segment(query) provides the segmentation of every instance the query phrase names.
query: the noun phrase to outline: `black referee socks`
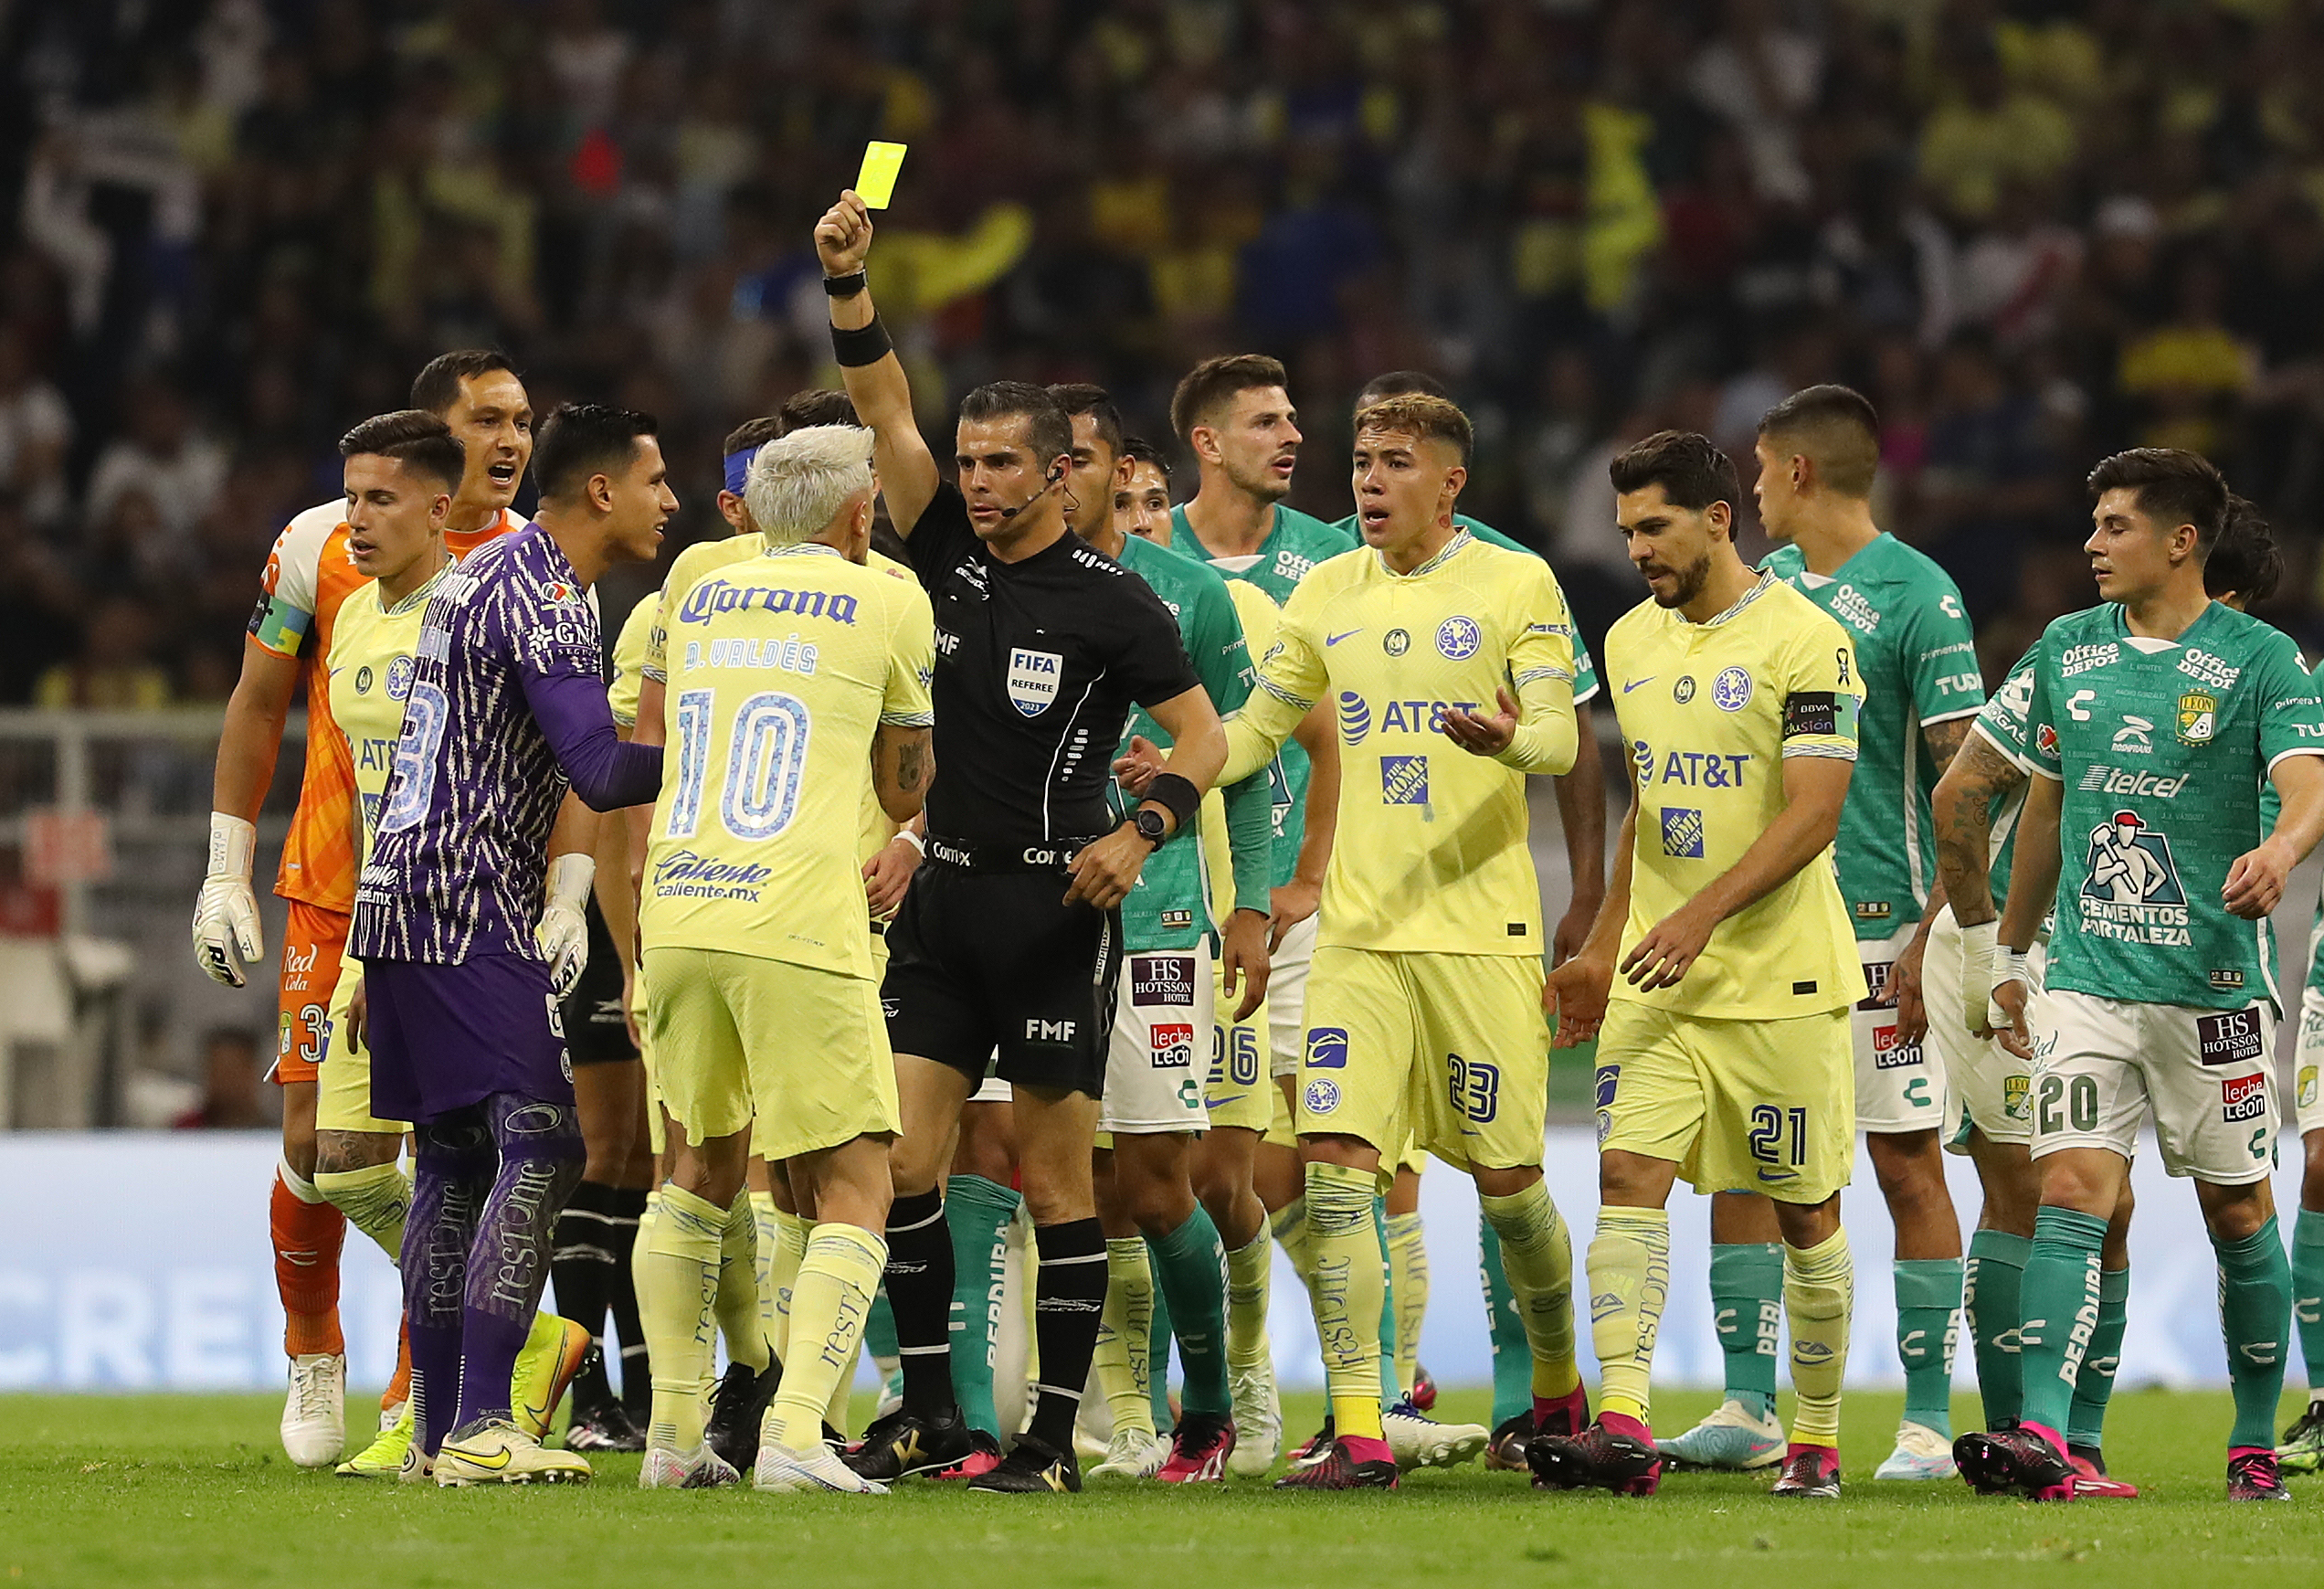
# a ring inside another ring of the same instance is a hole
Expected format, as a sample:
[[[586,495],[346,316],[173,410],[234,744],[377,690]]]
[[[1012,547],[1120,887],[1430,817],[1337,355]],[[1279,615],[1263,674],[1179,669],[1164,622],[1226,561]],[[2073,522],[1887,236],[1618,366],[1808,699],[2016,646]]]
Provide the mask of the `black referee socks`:
[[[941,1191],[894,1198],[886,1227],[888,1255],[882,1276],[895,1325],[903,1375],[904,1406],[917,1416],[941,1418],[956,1405],[950,1372],[949,1334],[956,1266]]]
[[[1037,1384],[1038,1401],[1028,1432],[1058,1452],[1072,1452],[1074,1423],[1093,1356],[1108,1282],[1105,1243],[1100,1221],[1093,1217],[1057,1224],[1038,1226],[1035,1231],[1039,1256],[1035,1321],[1041,1378]]]

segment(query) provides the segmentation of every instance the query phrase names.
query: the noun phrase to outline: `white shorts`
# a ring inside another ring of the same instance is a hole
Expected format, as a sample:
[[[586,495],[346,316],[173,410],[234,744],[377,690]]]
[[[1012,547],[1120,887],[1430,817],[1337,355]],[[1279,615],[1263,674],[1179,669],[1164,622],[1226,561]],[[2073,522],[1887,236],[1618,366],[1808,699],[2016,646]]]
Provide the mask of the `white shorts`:
[[[1857,946],[1870,995],[1852,1011],[1857,1129],[1867,1132],[1892,1133],[1938,1129],[1943,1125],[1945,1100],[1942,1065],[1927,1042],[1899,1043],[1896,1038],[1897,1011],[1875,1002],[1886,981],[1890,965],[1910,944],[1917,928],[1907,928],[1886,940],[1860,940]]]
[[[1319,917],[1313,915],[1289,930],[1279,947],[1271,954],[1266,1011],[1272,1051],[1269,1075],[1276,1079],[1297,1075],[1305,1052],[1305,1002],[1309,972],[1316,942]]]
[[[2096,1147],[2135,1159],[2139,1125],[2150,1115],[2166,1172],[2221,1185],[2249,1184],[2271,1175],[2280,1119],[2270,1056],[2275,1018],[2266,1000],[2230,1012],[2113,1000],[2076,991],[2050,990],[2034,1030],[2037,1057],[2032,1075],[2033,1153],[2035,1158],[2067,1148]]]
[[[1967,1154],[1971,1127],[1990,1142],[2023,1146],[2031,1144],[2031,1062],[2016,1058],[1994,1037],[1977,1038],[1961,1024],[1963,936],[1948,906],[1932,924],[1924,960],[1924,993],[1930,1028],[1923,1045],[1932,1049],[1944,1082],[1945,1112],[1942,1142],[1948,1151]],[[2044,1019],[2039,1007],[2046,945],[2038,939],[2027,957],[2036,1002],[2029,1019],[2037,1026]]]
[[[2294,1099],[2298,1127],[2301,1134],[2324,1128],[2324,1097],[2319,1097],[2319,1074],[2324,1072],[2324,990],[2311,986],[2303,990],[2301,1016],[2295,1051]]]
[[[1207,942],[1188,948],[1128,953],[1124,957],[1100,1114],[1099,1129],[1117,1135],[1204,1131],[1210,1123],[1205,1100],[1211,1053],[1215,994],[1211,954]]]

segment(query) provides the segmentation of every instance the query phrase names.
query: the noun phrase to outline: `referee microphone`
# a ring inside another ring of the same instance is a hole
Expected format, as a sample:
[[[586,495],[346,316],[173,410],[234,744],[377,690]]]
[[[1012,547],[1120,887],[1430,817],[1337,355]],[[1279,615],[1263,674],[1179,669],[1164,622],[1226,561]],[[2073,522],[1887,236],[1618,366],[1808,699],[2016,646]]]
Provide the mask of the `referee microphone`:
[[[1065,471],[1053,468],[1047,473],[1045,485],[1031,497],[1018,505],[999,508],[1000,516],[1004,521],[1010,520],[1028,509],[1051,490],[1061,483]]]

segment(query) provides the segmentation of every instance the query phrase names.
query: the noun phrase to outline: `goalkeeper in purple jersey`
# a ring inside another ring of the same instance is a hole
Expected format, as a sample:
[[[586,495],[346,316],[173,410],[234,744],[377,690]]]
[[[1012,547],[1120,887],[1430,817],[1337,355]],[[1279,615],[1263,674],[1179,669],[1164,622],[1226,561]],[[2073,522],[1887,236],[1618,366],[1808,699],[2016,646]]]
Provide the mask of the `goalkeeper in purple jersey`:
[[[446,1483],[586,1480],[590,1469],[576,1453],[545,1451],[512,1420],[506,1385],[546,1283],[553,1223],[581,1173],[585,1156],[553,975],[578,970],[569,945],[544,943],[535,920],[578,909],[590,886],[593,823],[565,795],[598,811],[652,800],[660,782],[662,749],[620,743],[607,700],[599,630],[587,589],[612,563],[651,560],[674,502],[650,416],[593,406],[565,405],[544,425],[533,461],[542,503],[533,525],[488,546],[449,574],[427,611],[374,849],[360,875],[349,950],[365,968],[356,1012],[373,1054],[373,1107],[417,1123],[416,1180],[401,1259],[417,1425],[406,1475]]]

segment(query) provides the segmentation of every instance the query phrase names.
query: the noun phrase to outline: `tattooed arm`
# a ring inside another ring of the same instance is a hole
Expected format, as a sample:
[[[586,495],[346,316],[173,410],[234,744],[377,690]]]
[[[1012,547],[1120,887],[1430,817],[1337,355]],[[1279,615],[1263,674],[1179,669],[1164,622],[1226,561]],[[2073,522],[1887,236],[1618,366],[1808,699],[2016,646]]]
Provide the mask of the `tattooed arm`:
[[[1997,914],[1990,886],[1991,814],[1993,801],[2025,784],[2028,776],[1983,735],[1967,734],[1934,790],[1932,804],[1939,876],[1938,884],[1960,925],[1965,927],[1993,921]]]
[[[873,760],[875,794],[890,819],[907,824],[922,809],[935,767],[931,728],[882,723],[875,735]]]
[[[1925,1033],[1928,1022],[1921,995],[1921,969],[1928,936],[1938,915],[1947,906],[1948,892],[1942,870],[1932,886],[1912,941],[1893,963],[1881,1001],[1894,1005],[1898,1012],[1897,1036],[1900,1042],[1916,1042]],[[1920,729],[1930,758],[1942,774],[1952,767],[1969,736],[1971,719],[1963,717],[1926,725]]]

